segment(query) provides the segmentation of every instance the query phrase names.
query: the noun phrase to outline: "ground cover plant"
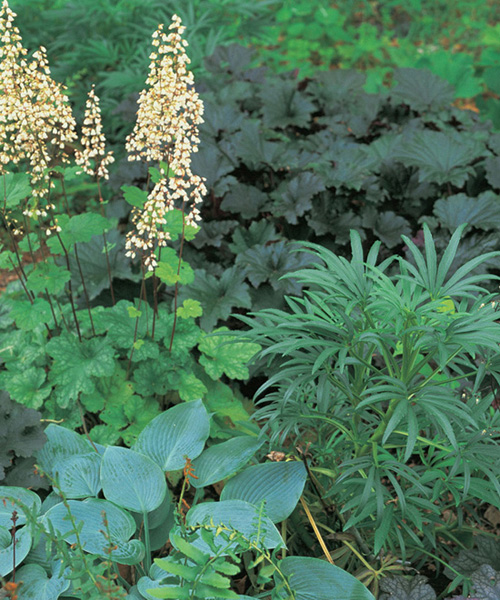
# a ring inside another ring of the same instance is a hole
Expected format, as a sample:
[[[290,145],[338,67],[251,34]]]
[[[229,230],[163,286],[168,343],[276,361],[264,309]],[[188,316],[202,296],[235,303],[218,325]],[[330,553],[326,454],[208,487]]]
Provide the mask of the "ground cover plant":
[[[496,311],[498,244],[498,138],[474,113],[451,106],[454,89],[430,72],[400,69],[392,91],[367,95],[362,74],[341,70],[300,81],[294,72],[274,77],[251,67],[252,52],[237,46],[219,48],[206,62],[207,77],[195,89],[179,17],[154,32],[148,80],[138,102],[120,109],[128,125],[124,161],[106,145],[97,88],[89,85],[79,135],[65,89],[52,78],[44,48],[28,53],[5,0],[0,14],[1,38],[3,241],[0,263],[15,278],[0,298],[0,389],[4,389],[0,417],[0,476],[0,597],[35,598],[296,598],[371,598],[444,597],[455,592],[487,599],[495,594],[500,563],[491,531],[475,536],[498,503],[498,327]],[[268,394],[258,409],[243,395],[257,388],[249,373],[259,378]],[[134,3],[121,2],[101,8],[120,19]],[[78,94],[86,76],[79,74],[72,89]],[[445,582],[427,581],[437,572]],[[244,4],[227,6],[244,14]]]
[[[379,91],[382,85],[391,85],[394,69],[403,67],[426,68],[454,85],[457,103],[468,105],[493,120],[496,126],[500,125],[498,74],[500,63],[498,36],[499,7],[495,2],[478,3],[473,0],[463,0],[456,2],[418,0],[414,2],[387,1],[375,3],[364,0],[349,2],[332,3],[325,0],[314,2],[286,0],[278,5],[273,21],[265,32],[267,38],[265,43],[255,40],[259,53],[259,64],[266,64],[276,71],[298,69],[301,77],[308,77],[316,73],[318,69],[356,68],[367,72],[366,91]]]

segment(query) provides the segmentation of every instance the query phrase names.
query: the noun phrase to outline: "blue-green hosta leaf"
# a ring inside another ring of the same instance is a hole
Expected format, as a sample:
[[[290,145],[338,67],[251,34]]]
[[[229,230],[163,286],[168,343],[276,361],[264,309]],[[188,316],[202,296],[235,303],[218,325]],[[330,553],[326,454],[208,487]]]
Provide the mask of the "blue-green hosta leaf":
[[[98,453],[94,452],[88,454],[71,456],[59,461],[56,468],[58,476],[58,482],[60,490],[65,494],[67,498],[76,499],[97,496],[101,489],[100,476],[100,467],[102,458]]]
[[[65,285],[71,277],[70,272],[65,268],[58,266],[53,263],[49,263],[39,262],[34,268],[27,277],[26,286],[27,288],[37,294],[46,290],[51,294],[56,294],[63,290]]]
[[[206,273],[203,269],[195,271],[195,281],[190,285],[181,287],[179,294],[180,301],[190,298],[199,301],[203,309],[203,314],[200,319],[201,327],[206,331],[211,331],[220,319],[227,320],[234,308],[250,308],[251,302],[248,284],[244,282],[245,274],[235,266],[225,271],[220,279]]]
[[[20,600],[56,600],[70,587],[70,581],[67,577],[67,570],[60,574],[54,574],[49,578],[44,568],[37,564],[27,564],[20,568],[16,573],[16,579],[23,582],[19,595]]]
[[[164,474],[157,464],[147,456],[126,448],[116,447],[108,447],[103,455],[101,467],[101,484],[105,497],[119,506],[136,512],[145,513],[151,512],[161,504],[167,492]]]
[[[87,439],[64,427],[50,423],[45,430],[47,441],[41,449],[36,452],[36,464],[46,473],[53,478],[59,467],[67,458],[79,455],[86,455],[92,452],[93,448]]]
[[[25,558],[29,552],[32,544],[32,536],[27,526],[22,527],[16,531],[16,542],[15,547],[12,541],[12,537],[8,528],[0,526],[0,577],[4,577],[12,572],[14,564],[14,555],[16,568]]]
[[[459,187],[463,186],[467,179],[474,172],[471,163],[476,159],[484,155],[485,149],[484,144],[463,134],[452,135],[448,133],[425,130],[416,133],[401,146],[398,158],[406,166],[414,166],[419,168],[419,181],[436,183],[441,185],[448,183]]]
[[[216,502],[207,502],[199,504],[189,510],[186,516],[186,526],[205,525],[215,525],[214,532],[218,526],[222,525],[242,533],[245,537],[253,542],[263,544],[267,549],[284,546],[284,542],[275,526],[269,518],[264,516],[259,516],[259,509],[247,502],[240,500],[228,500]],[[200,539],[194,544],[203,551],[213,554],[208,546]],[[217,546],[223,546],[228,543],[219,537],[215,537],[214,541]],[[237,549],[237,543],[232,548]]]
[[[6,204],[5,208],[12,209],[20,205],[22,201],[32,195],[32,191],[30,185],[30,181],[28,175],[24,173],[7,173],[2,176],[2,181],[0,182],[2,191],[2,206],[4,201],[4,196],[6,199]]]
[[[260,345],[249,342],[237,341],[236,337],[231,335],[215,336],[205,335],[200,342],[198,347],[202,355],[199,360],[205,369],[206,373],[214,380],[219,379],[224,373],[231,379],[246,379],[250,376],[247,365],[249,360],[260,350]],[[216,330],[216,332],[223,332],[230,331],[225,326]]]
[[[27,522],[26,515],[22,505],[26,506],[29,513],[36,517],[41,508],[41,501],[38,495],[31,491],[20,487],[8,486],[2,486],[0,489],[0,526],[9,528],[13,526],[12,517],[13,510],[17,512],[17,526],[23,525]]]
[[[390,90],[390,95],[400,101],[411,106],[416,111],[430,110],[436,112],[450,105],[454,98],[454,88],[445,80],[426,69],[403,68],[395,69],[394,77],[398,84]]]
[[[144,545],[137,539],[129,540],[136,530],[136,524],[132,516],[111,502],[100,499],[90,498],[83,501],[68,500],[69,509],[77,525],[82,524],[79,535],[84,551],[102,558],[109,558],[113,561],[124,564],[136,564],[141,561],[144,556]],[[49,521],[67,543],[72,544],[78,542],[72,524],[68,517],[68,508],[61,502],[47,511],[41,522]],[[110,546],[118,546],[109,553]],[[108,541],[104,535],[109,531],[109,537]],[[105,526],[104,517],[109,525]],[[127,495],[127,490],[124,489],[123,494]]]
[[[170,471],[183,468],[186,462],[186,457],[193,459],[200,455],[209,435],[209,416],[201,400],[180,404],[169,409],[151,421],[140,434],[134,447],[135,451],[150,457],[161,467],[162,471]]]
[[[334,600],[374,600],[374,596],[369,591],[360,581],[346,571],[323,560],[315,558],[289,556],[280,561],[279,566],[281,571],[285,576],[296,600]],[[276,583],[280,583],[278,575]]]
[[[84,339],[80,342],[73,334],[62,334],[48,341],[46,348],[48,353],[54,360],[50,373],[49,380],[57,387],[57,402],[63,408],[69,405],[71,401],[76,401],[81,392],[88,394],[92,393],[95,388],[94,377],[111,376],[115,369],[114,350],[104,338]]]
[[[486,230],[500,227],[500,197],[491,191],[487,191],[474,198],[466,196],[465,194],[459,194],[438,200],[434,205],[433,212],[440,221],[441,226],[445,227],[450,231],[455,231],[456,228],[465,223],[471,226]]]
[[[228,477],[245,465],[265,441],[251,436],[242,436],[236,437],[206,449],[203,452],[198,458],[193,461],[194,472],[198,479],[191,480],[191,485],[196,488],[200,488],[210,485]]]
[[[249,467],[228,481],[221,494],[221,500],[243,500],[257,507],[264,501],[266,514],[273,522],[280,522],[287,518],[294,510],[302,494],[307,477],[307,473],[303,463],[296,461],[288,461],[286,462],[271,462]]]

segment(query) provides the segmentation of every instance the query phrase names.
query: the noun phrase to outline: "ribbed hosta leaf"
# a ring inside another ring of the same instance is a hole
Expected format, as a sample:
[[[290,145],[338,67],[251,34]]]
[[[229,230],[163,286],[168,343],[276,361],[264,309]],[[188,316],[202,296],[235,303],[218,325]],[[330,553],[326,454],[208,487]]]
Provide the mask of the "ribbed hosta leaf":
[[[277,529],[268,517],[261,517],[259,526],[259,509],[247,502],[240,500],[227,500],[218,502],[207,502],[199,504],[188,512],[186,518],[186,525],[193,526],[198,524],[213,525],[217,526],[224,525],[241,533],[249,539],[256,542],[258,538],[262,544],[262,541],[267,549],[285,545]],[[202,551],[213,554],[208,546],[200,539],[195,543]],[[220,536],[214,538],[214,543],[218,546],[223,546],[228,543]],[[237,550],[237,543],[235,542],[233,549]]]
[[[171,408],[155,418],[144,429],[139,436],[133,448],[136,451],[148,456],[160,466],[163,471],[170,471],[180,469],[185,465],[186,457],[193,459],[200,455],[209,434],[209,416],[201,400],[191,402],[178,405]]]
[[[92,446],[88,443],[86,439],[74,432],[64,427],[51,423],[45,430],[48,439],[44,446],[36,454],[36,463],[49,475],[53,477],[58,466],[59,462],[71,456],[78,455],[83,455],[93,451]]]
[[[247,463],[254,454],[262,445],[264,441],[250,436],[241,436],[229,440],[206,449],[198,458],[193,461],[194,472],[198,479],[193,479],[190,483],[196,488],[200,488],[217,482],[230,476]]]
[[[361,582],[345,571],[323,560],[307,557],[294,557],[290,556],[283,559],[279,564],[281,572],[285,575],[296,600],[374,600],[373,596]]]
[[[27,527],[21,527],[16,533],[16,538],[15,553],[11,534],[8,528],[0,526],[0,577],[4,577],[12,572],[14,564],[14,555],[15,557],[15,566],[19,565],[28,554],[32,544],[32,535]]]
[[[105,497],[119,506],[136,512],[145,513],[152,511],[160,505],[164,499],[167,489],[164,474],[157,464],[147,456],[126,448],[108,447],[103,457],[101,467],[101,484]]]
[[[136,524],[133,518],[126,512],[111,502],[104,500],[91,498],[84,501],[68,500],[69,508],[76,524],[83,523],[79,536],[85,551],[103,558],[111,558],[112,561],[125,564],[137,564],[144,556],[144,545],[138,540],[129,540],[136,530]],[[76,543],[76,536],[73,532],[73,526],[68,517],[68,510],[62,502],[53,507],[44,515],[43,520],[48,520],[66,541],[71,544]],[[108,541],[104,534],[108,529],[110,537]],[[103,511],[108,524],[107,529],[104,523]],[[117,546],[109,553],[110,546]]]
[[[6,527],[10,529],[13,525],[12,518],[13,511],[16,511],[17,517],[16,526],[23,525],[26,521],[25,513],[21,505],[25,505],[30,513],[35,517],[40,511],[41,505],[41,501],[38,495],[31,491],[20,487],[8,486],[2,486],[0,489],[0,526]]]
[[[266,502],[265,507],[266,515],[274,522],[280,522],[289,516],[294,509],[303,491],[307,475],[303,462],[291,461],[289,462],[272,462],[249,467],[228,481],[221,494],[221,500],[225,501],[232,500],[242,500],[259,507],[262,501]]]
[[[58,484],[61,490],[65,493],[66,497],[71,499],[82,498],[97,496],[101,489],[100,476],[100,468],[102,456],[95,452],[91,454],[71,456],[59,462],[57,468],[58,480]]]
[[[70,580],[66,577],[66,573],[58,574],[54,574],[49,578],[43,567],[37,564],[29,564],[22,567],[16,573],[16,581],[22,581],[22,593],[19,597],[23,600],[57,600],[63,592],[64,592],[70,587]]]

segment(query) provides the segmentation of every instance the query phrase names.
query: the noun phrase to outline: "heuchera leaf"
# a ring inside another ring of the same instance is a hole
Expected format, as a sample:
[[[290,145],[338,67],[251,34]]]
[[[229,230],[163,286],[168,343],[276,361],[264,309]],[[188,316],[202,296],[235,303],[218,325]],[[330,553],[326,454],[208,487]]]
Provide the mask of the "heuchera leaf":
[[[72,401],[76,401],[80,393],[91,394],[95,388],[95,378],[105,376],[111,376],[115,369],[114,350],[107,342],[105,338],[84,339],[80,342],[76,337],[68,333],[64,333],[57,337],[51,339],[46,346],[48,354],[54,359],[49,378],[52,384],[56,386],[57,402],[63,408],[69,405]]]
[[[471,164],[474,160],[484,155],[485,149],[484,144],[463,134],[453,136],[443,132],[425,130],[416,133],[402,145],[399,151],[399,159],[406,166],[415,166],[419,168],[419,182],[433,182],[441,185],[447,183],[460,187],[464,184],[473,171]]]
[[[293,125],[299,127],[306,127],[316,106],[298,91],[296,81],[277,80],[268,82],[262,89],[260,96],[262,103],[262,112],[264,120],[264,124],[269,127],[276,127],[283,128]]]
[[[261,349],[259,345],[254,343],[237,341],[237,337],[229,335],[227,336],[205,335],[198,346],[202,355],[198,361],[204,366],[206,372],[212,379],[217,380],[225,373],[230,379],[246,379],[250,376],[247,366],[248,361]],[[214,331],[214,333],[230,331],[225,326]]]
[[[14,303],[9,316],[16,322],[17,327],[24,330],[31,330],[35,329],[41,325],[51,322],[52,318],[52,314],[49,303],[44,298],[35,298],[32,303],[22,300],[18,300]]]
[[[430,110],[436,112],[450,105],[454,98],[454,89],[448,82],[426,69],[404,68],[395,69],[394,78],[398,83],[390,92],[391,96],[402,102],[408,104],[414,109],[419,111],[424,110]]]
[[[63,290],[65,285],[71,277],[70,272],[65,268],[58,266],[53,263],[44,263],[42,262],[37,264],[28,276],[26,284],[27,288],[37,294],[46,290],[51,294],[56,294]]]
[[[120,188],[124,193],[124,198],[126,202],[135,207],[141,209],[144,205],[146,201],[148,196],[148,192],[137,187],[133,186],[124,185]]]
[[[465,223],[471,226],[486,230],[492,229],[500,227],[500,197],[491,191],[487,191],[475,198],[469,197],[464,194],[459,194],[438,200],[434,206],[433,212],[440,221],[441,226],[445,227],[450,231],[455,231],[456,228]]]
[[[89,242],[93,236],[101,234],[112,227],[109,220],[97,213],[88,212],[76,215],[68,219],[66,215],[61,215],[57,217],[58,225],[62,228],[57,237],[54,233],[48,240],[47,244],[53,253],[62,254],[63,250],[61,242],[68,251],[75,243],[84,242]]]
[[[32,192],[28,175],[25,173],[7,173],[2,176],[1,189],[2,206],[4,203],[4,197],[6,200],[6,204],[5,208],[12,209],[20,205],[21,201],[32,195]]]
[[[220,279],[208,274],[203,270],[195,270],[195,281],[190,285],[181,288],[179,295],[181,301],[188,298],[198,300],[203,308],[203,314],[200,321],[201,327],[206,331],[211,331],[219,319],[228,319],[233,309],[239,307],[250,308],[251,302],[248,285],[243,281],[245,276],[236,266],[224,271]]]
[[[274,199],[273,213],[283,216],[292,224],[297,224],[297,218],[303,216],[306,212],[312,208],[312,198],[318,193],[326,189],[323,180],[317,175],[311,172],[302,172],[291,180],[282,182],[276,190],[271,194]]]
[[[251,219],[257,217],[268,200],[268,195],[263,192],[254,186],[244,185],[246,184],[238,183],[231,187],[230,190],[225,196],[221,204],[221,209],[232,213],[239,214],[245,219]]]
[[[45,399],[50,395],[52,387],[45,383],[46,379],[45,369],[32,366],[26,369],[14,372],[6,379],[5,387],[14,400],[30,408],[36,409],[41,407]]]

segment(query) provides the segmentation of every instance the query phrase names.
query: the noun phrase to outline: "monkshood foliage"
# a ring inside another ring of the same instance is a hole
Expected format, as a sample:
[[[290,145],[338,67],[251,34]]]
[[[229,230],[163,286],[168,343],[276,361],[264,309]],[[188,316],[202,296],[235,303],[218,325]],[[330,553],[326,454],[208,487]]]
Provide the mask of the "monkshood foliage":
[[[248,68],[251,52],[239,46],[220,49],[206,62],[212,74],[204,83],[205,123],[200,126],[200,151],[193,157],[193,169],[205,177],[208,191],[202,210],[204,227],[185,255],[195,269],[196,281],[184,287],[180,294],[200,301],[204,309],[201,325],[210,329],[232,312],[273,306],[282,309],[284,294],[299,294],[301,285],[297,279],[280,277],[303,267],[309,258],[292,252],[287,240],[305,240],[321,244],[339,253],[348,253],[349,230],[356,229],[368,245],[379,239],[383,244],[382,255],[406,251],[400,235],[412,237],[417,245],[422,245],[422,223],[429,224],[439,250],[443,250],[458,224],[469,223],[459,251],[459,260],[465,261],[487,251],[500,249],[500,138],[472,112],[452,107],[453,87],[427,70],[401,69],[396,73],[396,86],[379,95],[364,92],[365,75],[354,71],[336,70],[300,81],[292,75],[270,76],[262,70]],[[125,164],[114,173],[120,184],[136,177]],[[486,270],[492,265],[486,261],[480,268]]]
[[[499,256],[499,252],[480,255],[450,274],[464,226],[457,229],[439,261],[430,230],[424,225],[425,251],[421,251],[408,237],[404,238],[412,261],[394,255],[378,263],[380,242],[376,242],[365,257],[359,233],[351,232],[351,261],[317,245],[308,245],[321,262],[293,274],[305,288],[304,296],[287,298],[288,311],[270,309],[242,318],[251,328],[245,338],[264,347],[258,356],[268,378],[258,394],[263,405],[255,415],[264,420],[274,440],[301,446],[311,465],[310,470],[317,481],[315,488],[323,504],[317,515],[334,540],[345,531],[353,534],[351,543],[364,555],[369,566],[389,553],[414,561],[427,560],[429,555],[446,564],[452,551],[445,541],[464,544],[473,529],[478,503],[484,502],[500,508],[500,414],[493,404],[500,380],[498,349],[500,326],[495,298],[484,289],[484,281],[498,277],[471,274],[478,265]],[[341,547],[333,554],[344,567],[354,558]]]
[[[272,462],[248,466],[248,462],[264,442],[256,437],[242,436],[205,448],[210,429],[210,417],[200,399],[169,409],[158,416],[144,429],[131,449],[94,444],[84,437],[54,424],[47,426],[47,443],[37,454],[37,464],[53,485],[53,492],[42,501],[34,492],[18,487],[2,487],[0,491],[0,576],[18,585],[18,600],[70,598],[90,599],[115,598],[141,599],[168,598],[222,598],[246,600],[249,596],[233,591],[232,578],[248,569],[257,575],[247,587],[259,592],[266,590],[274,600],[289,598],[304,600],[312,595],[319,600],[330,599],[333,590],[336,597],[369,600],[374,598],[359,581],[339,568],[315,558],[279,557],[286,544],[275,525],[293,513],[305,485],[307,474],[302,461]],[[229,477],[218,501],[203,501],[207,486]],[[165,480],[166,472],[172,478],[184,476],[179,497],[175,499]],[[191,486],[196,491],[190,508],[185,501]]]
[[[5,485],[12,485],[37,488],[46,487],[46,483],[39,477],[33,473],[34,469],[34,453],[41,448],[47,439],[44,433],[44,425],[40,421],[41,413],[13,401],[6,392],[0,392],[0,484]]]

